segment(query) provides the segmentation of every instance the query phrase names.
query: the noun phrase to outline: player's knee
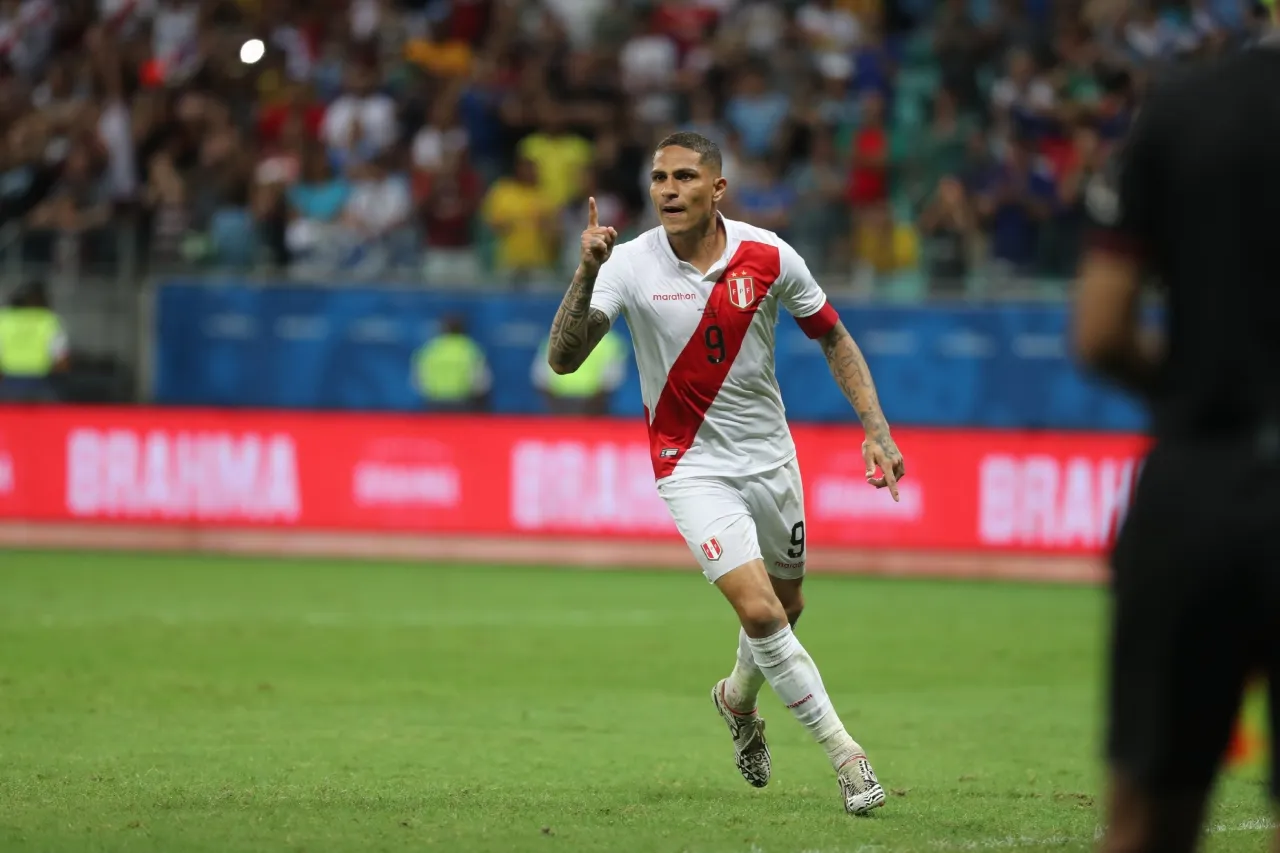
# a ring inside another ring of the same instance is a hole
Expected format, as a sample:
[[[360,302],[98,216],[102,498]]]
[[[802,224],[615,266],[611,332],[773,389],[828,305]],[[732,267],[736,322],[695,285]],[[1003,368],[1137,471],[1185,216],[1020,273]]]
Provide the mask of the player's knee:
[[[789,624],[789,615],[776,596],[763,594],[739,603],[738,613],[742,626],[749,637],[760,638],[773,636]]]

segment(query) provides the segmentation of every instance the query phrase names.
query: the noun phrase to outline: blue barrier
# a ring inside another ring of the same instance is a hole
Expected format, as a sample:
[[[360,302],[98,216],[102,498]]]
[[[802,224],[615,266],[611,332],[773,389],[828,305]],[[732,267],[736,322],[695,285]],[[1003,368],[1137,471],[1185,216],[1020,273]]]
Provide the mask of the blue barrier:
[[[167,404],[319,409],[412,410],[422,407],[410,380],[410,358],[417,347],[437,331],[440,318],[455,313],[468,317],[471,332],[487,352],[494,375],[493,409],[505,413],[541,412],[544,404],[531,384],[531,366],[560,299],[543,294],[456,294],[373,287],[342,289],[287,285],[255,286],[233,281],[171,281],[157,288],[154,401]],[[836,302],[842,317],[866,353],[890,421],[906,425],[1129,430],[1141,429],[1146,421],[1133,400],[1078,373],[1066,353],[1067,312],[1062,305],[891,306]],[[828,374],[820,350],[784,315],[778,333],[777,372],[790,418],[799,421],[848,421],[854,416]],[[641,411],[638,379],[632,362],[625,383],[611,402],[614,413],[636,415]]]

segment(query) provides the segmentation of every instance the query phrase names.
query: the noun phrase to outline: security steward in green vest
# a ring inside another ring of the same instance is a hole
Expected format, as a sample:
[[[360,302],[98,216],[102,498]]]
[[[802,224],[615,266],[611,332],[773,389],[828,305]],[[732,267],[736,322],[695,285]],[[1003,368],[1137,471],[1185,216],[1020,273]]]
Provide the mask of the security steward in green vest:
[[[50,306],[46,288],[42,282],[32,282],[19,289],[8,305],[0,308],[0,402],[51,402],[57,400],[56,388],[51,380],[54,373],[65,370],[68,364],[68,342],[60,321]]]
[[[608,413],[610,397],[623,380],[626,361],[626,348],[618,334],[610,332],[601,340],[578,370],[568,374],[557,374],[550,370],[547,359],[547,342],[542,343],[534,362],[532,372],[533,383],[543,394],[548,409],[555,414],[586,415],[604,415]]]
[[[419,348],[413,358],[413,382],[429,410],[438,411],[477,412],[488,409],[492,378],[483,350],[467,333],[465,321],[460,317],[455,316],[444,319],[442,332]]]

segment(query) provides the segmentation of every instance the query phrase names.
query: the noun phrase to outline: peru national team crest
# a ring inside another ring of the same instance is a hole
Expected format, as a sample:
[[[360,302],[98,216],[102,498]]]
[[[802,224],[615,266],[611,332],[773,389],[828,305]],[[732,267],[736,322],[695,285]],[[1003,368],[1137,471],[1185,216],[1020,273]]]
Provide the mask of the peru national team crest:
[[[749,309],[755,302],[754,282],[752,277],[732,277],[727,280],[729,302],[738,309]]]
[[[722,548],[717,539],[713,537],[703,542],[701,545],[702,550],[709,561],[715,561],[719,559],[723,552]]]

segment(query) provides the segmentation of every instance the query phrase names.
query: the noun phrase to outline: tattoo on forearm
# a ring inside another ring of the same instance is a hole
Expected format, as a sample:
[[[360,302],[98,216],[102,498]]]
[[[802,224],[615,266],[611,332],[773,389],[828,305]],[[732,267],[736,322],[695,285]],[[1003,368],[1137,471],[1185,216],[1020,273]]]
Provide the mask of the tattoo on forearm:
[[[844,394],[849,400],[868,434],[874,438],[888,437],[889,428],[880,406],[876,389],[864,357],[853,338],[841,322],[834,329],[821,339],[821,344],[833,376]]]
[[[594,279],[587,279],[580,273],[575,276],[560,305],[552,324],[548,346],[548,359],[553,367],[564,369],[577,369],[609,328],[609,320],[602,311],[589,307],[594,286]]]

